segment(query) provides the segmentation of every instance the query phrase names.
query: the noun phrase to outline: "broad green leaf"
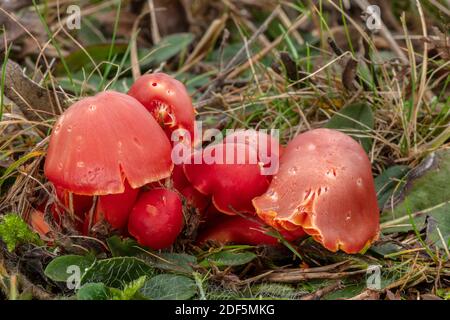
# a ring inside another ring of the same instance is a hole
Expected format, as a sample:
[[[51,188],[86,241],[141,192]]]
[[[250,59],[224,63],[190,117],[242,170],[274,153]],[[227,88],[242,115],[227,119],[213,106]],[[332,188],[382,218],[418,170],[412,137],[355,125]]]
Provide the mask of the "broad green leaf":
[[[66,256],[61,256],[54,259],[48,264],[45,270],[45,275],[54,281],[65,281],[73,274],[70,267],[78,267],[81,275],[94,263],[95,260],[96,259],[90,256],[70,255],[64,255]]]
[[[324,127],[332,129],[336,129],[348,134],[361,143],[366,152],[370,151],[372,144],[372,139],[370,136],[371,132],[374,127],[374,117],[370,106],[364,103],[356,103],[348,106],[336,113],[332,117]]]
[[[400,188],[402,184],[401,179],[404,177],[408,170],[408,166],[399,165],[395,165],[387,169],[375,178],[375,184],[377,195],[379,208],[383,209],[387,201],[393,196],[394,192]]]
[[[70,66],[71,72],[75,73],[75,72],[80,70],[84,68],[88,74],[95,68],[94,63],[98,65],[108,59],[111,46],[111,44],[107,43],[99,44],[91,45],[87,46],[82,49],[79,49],[69,54],[65,59],[66,63]],[[129,44],[121,43],[116,43],[113,48],[112,54],[120,56],[126,53]],[[56,75],[60,76],[65,75],[64,65],[61,62],[56,65],[55,70]],[[102,66],[106,68],[106,65]]]
[[[159,300],[184,300],[192,298],[197,292],[197,287],[194,280],[185,276],[169,274],[162,274],[154,277],[145,282],[144,286],[140,290],[141,295],[148,299]]]
[[[335,291],[328,294],[323,297],[325,300],[329,300],[346,299],[353,297],[359,294],[365,289],[367,288],[365,281],[361,281],[360,283],[351,284],[347,285],[343,288]]]
[[[400,246],[392,242],[388,242],[384,243],[378,244],[377,243],[371,246],[369,250],[373,252],[382,256],[384,256],[401,251],[403,248]]]
[[[154,269],[142,260],[132,257],[116,257],[108,259],[99,260],[90,267],[81,278],[81,284],[92,282],[97,283],[101,282],[110,287],[121,288],[126,284],[143,276],[149,276],[153,275]]]
[[[216,253],[212,254],[205,258],[205,260],[201,262],[201,265],[206,267],[212,264],[219,267],[226,266],[237,266],[249,263],[258,256],[254,252],[240,252],[224,251]]]
[[[386,210],[380,219],[384,222],[384,233],[412,230],[412,226],[409,220],[409,214],[414,215],[414,223],[419,230],[427,225],[427,239],[430,244],[434,244],[441,247],[448,244],[450,240],[450,190],[449,186],[450,176],[450,149],[437,151],[428,157],[416,168],[407,174],[407,181],[404,188],[398,196],[398,200],[396,206],[391,210]],[[443,236],[444,244],[441,240],[439,233]]]
[[[183,253],[162,253],[157,255],[159,258],[154,257],[152,264],[154,267],[162,270],[180,273],[186,273],[190,274],[194,271],[193,266],[197,265],[197,257]]]
[[[191,44],[194,39],[194,35],[190,33],[179,33],[175,34],[172,34],[161,39],[159,43],[153,47],[149,49],[139,49],[138,54],[141,66],[150,64],[153,65],[158,65],[163,62],[173,57],[181,52],[187,48]]]
[[[107,287],[102,283],[87,283],[84,285],[78,290],[77,295],[77,299],[80,300],[108,300],[109,298],[109,291]]]
[[[130,238],[122,238],[116,235],[111,237],[106,240],[109,248],[113,257],[128,256],[134,256],[142,252],[139,248],[139,247],[138,243],[134,240]]]

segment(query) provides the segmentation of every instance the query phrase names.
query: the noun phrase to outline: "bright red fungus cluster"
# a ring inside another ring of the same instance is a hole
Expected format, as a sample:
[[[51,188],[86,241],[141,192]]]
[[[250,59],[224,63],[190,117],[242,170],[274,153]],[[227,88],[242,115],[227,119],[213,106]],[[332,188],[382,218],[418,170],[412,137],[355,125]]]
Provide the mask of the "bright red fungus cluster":
[[[256,130],[240,130],[193,152],[182,165],[172,160],[173,132],[182,128],[191,138],[186,140],[191,148],[194,140],[195,113],[190,96],[182,83],[163,73],[143,75],[134,83],[127,94],[108,91],[77,101],[59,117],[52,131],[44,169],[46,177],[54,185],[55,201],[49,206],[57,224],[68,218],[81,233],[92,234],[104,225],[108,231],[135,238],[140,245],[156,250],[167,248],[175,243],[186,222],[184,206],[194,207],[201,221],[197,239],[191,239],[202,245],[207,242],[259,245],[279,245],[275,230],[288,241],[294,241],[308,235],[331,251],[343,250],[348,253],[356,253],[364,250],[376,239],[379,231],[378,209],[370,161],[361,146],[349,136],[330,129],[316,129],[298,135],[283,148],[275,137]],[[44,219],[44,208],[32,212],[31,224],[44,238],[51,234],[51,229]]]

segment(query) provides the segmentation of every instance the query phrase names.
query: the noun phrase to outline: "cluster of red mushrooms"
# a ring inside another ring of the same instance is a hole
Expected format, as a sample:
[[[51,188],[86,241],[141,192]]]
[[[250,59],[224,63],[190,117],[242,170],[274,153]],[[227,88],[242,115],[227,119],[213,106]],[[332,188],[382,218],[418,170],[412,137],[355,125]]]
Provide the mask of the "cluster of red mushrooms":
[[[379,231],[379,212],[370,161],[362,147],[352,138],[335,130],[317,129],[300,134],[286,145],[268,151],[279,160],[279,171],[272,175],[262,174],[261,167],[265,165],[258,144],[259,138],[273,139],[270,135],[252,130],[241,130],[196,152],[225,155],[230,148],[237,154],[253,155],[261,160],[256,163],[248,161],[233,163],[188,163],[174,165],[171,155],[173,144],[171,137],[175,130],[182,129],[190,134],[194,133],[195,112],[190,97],[182,83],[163,73],[155,73],[141,76],[126,94],[108,91],[78,101],[65,111],[56,122],[51,135],[44,169],[45,175],[54,186],[56,201],[52,207],[53,217],[57,220],[68,215],[78,222],[81,232],[88,234],[100,223],[107,223],[110,228],[135,238],[139,244],[156,250],[170,247],[177,239],[185,223],[183,206],[187,204],[195,208],[202,221],[196,241],[201,244],[210,241],[222,244],[228,243],[278,245],[280,239],[266,233],[272,227],[288,241],[294,241],[308,235],[331,251],[343,250],[348,253],[357,253],[366,249],[377,238]],[[36,222],[37,229],[48,231]]]

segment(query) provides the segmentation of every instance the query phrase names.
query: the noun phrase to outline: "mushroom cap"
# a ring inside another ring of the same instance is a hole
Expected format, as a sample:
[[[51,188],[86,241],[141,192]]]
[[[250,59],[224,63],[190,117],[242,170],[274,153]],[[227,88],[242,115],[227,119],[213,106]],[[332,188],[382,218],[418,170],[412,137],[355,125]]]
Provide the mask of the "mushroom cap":
[[[124,179],[135,189],[148,183],[169,177],[173,166],[171,159],[171,145],[166,135],[146,109],[135,99],[127,95],[107,90],[92,97],[85,98],[75,103],[60,116],[52,132],[44,169],[46,177],[56,185],[76,194],[87,195],[101,195],[123,193],[125,189]]]
[[[231,243],[253,245],[277,245],[278,241],[276,238],[266,234],[263,228],[265,226],[264,222],[258,222],[239,216],[230,216],[222,215],[215,218],[213,224],[211,224],[199,235],[198,240],[199,243],[204,243],[207,241],[212,241],[221,244],[226,244]]]
[[[191,135],[190,141],[193,141],[195,114],[191,99],[184,85],[179,81],[164,73],[154,73],[141,76],[134,83],[129,90],[128,94],[136,99],[143,104],[163,128],[170,138],[172,132],[177,129],[186,129]]]
[[[253,129],[249,129],[245,130],[238,130],[228,135],[224,139],[224,143],[241,143],[246,144],[257,150],[258,159],[263,168],[267,169],[266,175],[270,176],[277,172],[279,167],[279,159],[281,155],[282,148],[277,139],[269,134],[265,133],[261,131],[257,131]]]
[[[161,188],[144,192],[139,197],[129,217],[128,226],[128,230],[131,235],[136,238],[139,244],[149,247],[155,250],[166,248],[172,245],[182,230],[183,222],[182,202],[177,193],[167,189]]]
[[[262,175],[260,165],[249,160],[257,158],[257,150],[250,145],[239,143],[219,143],[206,147],[203,151],[203,156],[205,160],[210,155],[219,161],[212,163],[203,161],[199,164],[195,164],[196,153],[191,157],[191,164],[187,163],[183,165],[184,171],[187,178],[196,189],[205,195],[211,195],[214,206],[220,211],[226,214],[235,215],[236,211],[248,213],[254,213],[254,211],[251,200],[266,191],[270,181],[269,176]],[[242,161],[238,162],[240,156]]]
[[[114,229],[122,229],[127,226],[128,218],[135,203],[138,197],[139,189],[133,189],[126,180],[125,183],[125,191],[120,194],[115,194],[99,196],[97,205],[96,210],[97,211],[95,216],[104,218]]]
[[[364,250],[377,238],[379,231],[379,211],[371,168],[371,164],[362,147],[350,137],[338,131],[329,129],[315,129],[299,135],[289,142],[280,160],[280,169],[273,179],[269,188],[265,194],[254,199],[253,203],[259,216],[265,221],[278,229],[294,230],[299,227],[303,227],[304,231],[329,250],[336,251],[340,249],[348,253],[356,253]]]

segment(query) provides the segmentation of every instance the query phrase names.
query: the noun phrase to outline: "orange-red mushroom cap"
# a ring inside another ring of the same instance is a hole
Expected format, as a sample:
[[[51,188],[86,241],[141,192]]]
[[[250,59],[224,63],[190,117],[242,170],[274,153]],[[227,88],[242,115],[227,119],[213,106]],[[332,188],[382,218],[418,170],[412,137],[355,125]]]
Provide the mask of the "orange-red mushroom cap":
[[[184,85],[179,81],[164,73],[154,73],[145,75],[137,79],[128,92],[129,95],[135,98],[145,106],[170,137],[172,132],[178,129],[186,129],[191,135],[190,141],[193,141],[195,114],[191,99]]]
[[[146,109],[135,99],[125,94],[111,91],[107,91],[78,101],[65,111],[58,120],[52,132],[45,164],[45,176],[56,185],[70,192],[83,195],[101,195],[122,193],[125,189],[124,181],[127,180],[132,188],[138,188],[144,185],[170,176],[173,165],[171,159],[171,145],[166,135]]]
[[[261,196],[254,199],[253,203],[259,216],[268,223],[279,229],[294,230],[300,226],[317,241],[323,244],[325,248],[334,251],[341,249],[348,253],[356,253],[364,250],[377,238],[379,231],[379,212],[370,162],[362,147],[350,137],[338,131],[327,129],[315,129],[299,135],[288,144],[280,160],[280,170],[274,178],[267,192]]]
[[[195,163],[196,154],[194,154],[191,160],[191,164],[184,164],[184,171],[187,178],[197,190],[206,195],[211,195],[214,206],[220,211],[227,214],[233,215],[237,212],[254,213],[251,200],[266,191],[270,181],[269,176],[261,175],[261,168],[257,161],[258,157],[256,149],[249,145],[240,143],[220,143],[209,146],[203,150],[203,159],[211,159],[198,164]],[[252,159],[256,159],[256,161],[249,161]]]

